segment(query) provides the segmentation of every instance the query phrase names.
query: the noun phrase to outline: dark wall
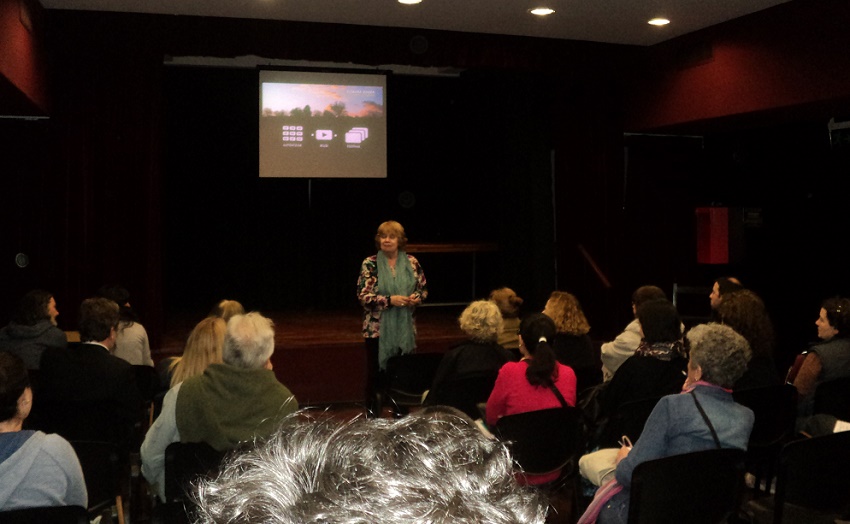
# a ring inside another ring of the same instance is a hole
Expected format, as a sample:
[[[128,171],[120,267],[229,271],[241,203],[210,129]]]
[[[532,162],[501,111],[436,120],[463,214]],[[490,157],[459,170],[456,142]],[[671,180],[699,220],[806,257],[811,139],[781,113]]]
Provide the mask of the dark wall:
[[[715,61],[698,64],[653,59],[692,48],[693,38],[670,42],[655,51],[588,43],[400,29],[68,11],[47,11],[47,43],[52,111],[49,122],[0,121],[4,146],[3,175],[18,176],[13,192],[3,192],[3,253],[17,252],[21,245],[37,254],[29,271],[14,269],[6,256],[1,275],[7,295],[15,297],[34,286],[51,288],[66,307],[60,325],[73,328],[74,305],[104,283],[121,282],[134,293],[134,303],[155,340],[165,326],[171,307],[203,312],[219,297],[244,298],[250,307],[345,307],[352,304],[357,266],[374,249],[371,240],[376,224],[390,217],[402,221],[414,241],[496,241],[502,250],[483,259],[481,294],[490,286],[510,285],[537,310],[554,287],[577,293],[599,339],[614,336],[629,318],[628,298],[634,288],[650,280],[670,290],[674,281],[708,285],[716,275],[736,273],[768,298],[771,311],[785,309],[782,291],[791,280],[794,304],[815,303],[841,281],[839,259],[820,255],[832,238],[812,230],[839,219],[847,156],[826,147],[824,122],[813,123],[807,104],[827,95],[831,111],[845,77],[832,71],[830,89],[799,89],[799,75],[771,84],[777,75],[743,76],[747,83],[771,85],[778,105],[767,120],[732,120],[716,96],[734,98],[727,58],[769,59],[775,38],[765,35],[764,45],[718,50]],[[389,94],[402,110],[389,114],[390,123],[405,132],[391,133],[390,178],[384,181],[261,181],[256,178],[256,90],[246,70],[208,69],[187,70],[165,66],[169,56],[237,57],[243,55],[369,65],[396,64],[463,70],[458,78],[394,77]],[[693,207],[713,203],[763,208],[763,226],[745,230],[744,255],[725,266],[696,265]],[[463,262],[449,260],[449,270],[440,270],[441,261],[422,256],[436,293],[455,293]],[[624,137],[623,130],[661,130],[705,137],[698,148],[688,139]],[[423,121],[447,128],[454,146],[436,150],[425,142],[435,138]],[[792,2],[767,27],[795,22],[804,3]],[[729,26],[732,44],[756,33],[741,24],[759,25],[750,17]],[[714,79],[718,88],[703,100],[691,87],[701,79]],[[828,35],[806,33],[800,38],[814,40],[800,49],[823,49]],[[699,129],[669,128],[709,117],[718,125]],[[430,42],[426,53],[412,52],[409,42],[420,35]],[[403,207],[397,197],[406,190],[416,197],[414,207]],[[187,81],[200,81],[203,88],[186,97]],[[786,316],[803,331],[812,319]],[[737,114],[766,108],[731,106]],[[844,11],[829,1],[831,15]]]

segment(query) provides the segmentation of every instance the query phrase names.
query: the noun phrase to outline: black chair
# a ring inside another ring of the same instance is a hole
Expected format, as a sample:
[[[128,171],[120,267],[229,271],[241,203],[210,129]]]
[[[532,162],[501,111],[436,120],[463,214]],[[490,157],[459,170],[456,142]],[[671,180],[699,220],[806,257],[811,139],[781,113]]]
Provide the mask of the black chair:
[[[526,475],[543,475],[561,471],[556,479],[545,484],[536,486],[546,494],[550,501],[550,510],[546,522],[573,522],[575,515],[571,515],[578,507],[578,460],[584,445],[581,421],[581,410],[574,407],[561,407],[503,416],[499,419],[494,432],[500,440],[510,443],[511,453],[515,463]]]
[[[602,373],[601,364],[598,366],[593,366],[577,367],[573,368],[577,381],[576,390],[580,392],[597,385],[603,383],[603,373]]]
[[[7,524],[89,524],[90,520],[86,508],[79,506],[57,506],[53,507],[39,507],[4,511],[0,512],[0,522]]]
[[[830,414],[842,420],[850,420],[850,377],[846,377],[826,382],[820,383],[817,387],[814,394],[814,414]]]
[[[49,400],[41,399],[33,402],[33,409],[36,413],[32,427],[47,433],[56,433],[71,441],[85,441],[108,442],[118,445],[123,461],[128,460],[128,454],[137,440],[135,424],[130,422],[125,423],[117,422],[114,418],[115,409],[112,401],[77,401]]]
[[[794,441],[785,445],[780,454],[775,496],[759,498],[748,503],[748,508],[756,523],[802,522],[816,524],[821,522],[832,523],[838,518],[847,517],[850,512],[850,483],[847,478],[850,467],[850,431]]]
[[[129,491],[129,481],[125,487],[121,479],[129,479],[126,457],[122,457],[119,447],[110,442],[96,441],[70,441],[80,462],[85,481],[88,494],[88,513],[93,518],[114,505],[117,511],[119,524],[124,524],[124,516],[122,495],[125,491]]]
[[[736,449],[712,449],[648,461],[638,465],[632,473],[628,522],[632,524],[683,523],[694,524],[714,524],[725,522],[738,509],[744,487],[744,451]]]
[[[226,452],[216,450],[205,442],[189,443],[176,442],[168,445],[165,451],[164,470],[164,491],[167,502],[162,506],[162,517],[165,522],[174,523],[191,523],[193,510],[193,502],[189,494],[192,487],[200,478],[209,478],[216,474],[224,457]]]
[[[754,412],[755,417],[746,455],[746,469],[755,476],[754,496],[760,496],[767,494],[774,478],[779,456],[782,446],[794,437],[797,412],[797,395],[796,388],[789,384],[776,385],[735,391],[733,395],[736,402],[749,408]]]
[[[495,434],[500,440],[510,442],[513,459],[526,474],[541,475],[561,470],[562,478],[574,474],[582,442],[580,428],[580,409],[572,407],[561,407],[534,411],[500,417],[495,429]]]
[[[388,358],[386,370],[386,384],[382,394],[389,403],[394,416],[399,417],[407,413],[410,407],[421,405],[424,392],[430,388],[439,365],[443,357],[442,353],[412,353]]]
[[[428,403],[451,406],[462,411],[473,419],[481,417],[478,405],[479,403],[486,402],[493,389],[498,372],[491,373],[462,377],[444,382],[437,391],[431,390],[428,395]]]

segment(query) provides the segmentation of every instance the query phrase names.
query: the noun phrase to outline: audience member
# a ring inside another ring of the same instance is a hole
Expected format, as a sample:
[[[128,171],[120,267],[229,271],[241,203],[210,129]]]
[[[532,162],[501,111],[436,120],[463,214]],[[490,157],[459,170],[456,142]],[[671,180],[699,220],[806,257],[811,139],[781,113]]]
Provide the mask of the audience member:
[[[519,485],[514,477],[510,453],[504,443],[487,439],[466,419],[445,413],[424,415],[418,412],[397,420],[360,418],[344,421],[325,416],[289,416],[272,438],[260,446],[231,458],[216,479],[203,481],[196,491],[199,508],[198,524],[244,524],[259,522],[283,524],[321,523],[370,523],[379,524],[434,523],[543,524],[548,505],[544,495],[536,489]]]
[[[549,342],[554,339],[556,331],[554,323],[551,318],[541,313],[533,313],[523,318],[520,326],[519,341],[519,348],[523,357],[520,362],[508,362],[500,370],[495,384],[486,406],[486,422],[491,427],[495,427],[502,416],[564,406],[574,406],[576,401],[576,377],[572,369],[558,362]],[[540,484],[552,481],[559,476],[560,470],[548,475],[527,476],[527,482],[531,484]]]
[[[757,294],[750,290],[744,289],[724,294],[723,299],[715,309],[718,321],[731,327],[748,341],[752,352],[752,357],[744,374],[735,385],[736,390],[747,389],[779,384],[781,380],[777,371],[774,359],[774,353],[775,339],[773,325],[762,300]]]
[[[0,351],[5,351],[16,355],[22,359],[29,370],[39,370],[42,353],[47,348],[65,349],[67,345],[67,338],[64,332],[58,328],[56,318],[59,313],[56,307],[56,300],[49,292],[41,290],[34,290],[29,292],[20,300],[14,317],[8,325],[0,329]]]
[[[244,307],[239,302],[234,300],[224,299],[214,306],[209,316],[221,318],[226,322],[232,317],[236,315],[240,315],[245,313]]]
[[[146,331],[142,324],[138,322],[138,317],[129,302],[130,297],[129,293],[125,288],[118,286],[102,288],[98,294],[115,302],[119,305],[120,320],[117,332],[117,337],[112,354],[134,365],[140,365],[153,366],[148,336]]]
[[[222,362],[222,350],[226,325],[226,321],[219,317],[210,316],[200,321],[193,329],[189,335],[182,356],[165,359],[161,362],[166,363],[167,381],[160,380],[172,387],[189,378],[202,373],[209,365]]]
[[[497,340],[501,346],[515,353],[516,359],[519,359],[519,343],[516,335],[518,331],[520,322],[519,315],[523,300],[511,289],[507,287],[502,287],[491,292],[489,299],[497,305],[501,313],[503,320],[503,328]]]
[[[800,401],[799,410],[800,416],[807,416],[812,414],[814,395],[819,384],[836,379],[850,376],[850,299],[839,297],[826,299],[822,304],[817,322],[817,337],[822,341],[811,346],[793,383],[797,389]]]
[[[211,363],[203,373],[187,379],[171,388],[165,396],[161,413],[149,430],[141,447],[142,473],[164,501],[164,456],[166,447],[173,442],[205,442],[219,451],[232,449],[241,443],[267,437],[273,433],[284,416],[297,410],[298,404],[292,393],[277,380],[271,368],[270,359],[274,351],[274,333],[272,321],[255,312],[235,316],[227,322],[222,351],[223,363]]]
[[[425,400],[425,404],[443,404],[448,401],[442,394],[441,388],[447,382],[490,375],[495,377],[501,367],[507,362],[513,360],[511,353],[496,342],[501,330],[503,321],[498,307],[491,301],[481,300],[470,303],[459,317],[459,325],[468,338],[468,340],[453,347],[445,353],[438,368],[430,390]]]
[[[711,309],[716,310],[726,294],[735,292],[745,289],[738,279],[734,277],[719,277],[714,283],[711,292],[709,296]]]
[[[31,411],[33,396],[24,362],[17,356],[7,353],[0,353],[0,480],[0,511],[37,507],[73,505],[87,507],[87,491],[81,467],[77,457],[69,442],[58,435],[23,429],[23,423]]]
[[[602,406],[603,417],[610,417],[626,402],[656,397],[680,392],[685,379],[687,367],[687,358],[682,339],[682,323],[675,306],[667,299],[655,299],[641,304],[637,309],[637,316],[643,337],[634,355],[628,358],[620,367],[608,385],[603,397]],[[621,436],[618,428],[609,424],[601,433],[599,443],[603,446],[612,446]]]
[[[71,440],[102,440],[114,442],[123,448],[128,448],[135,424],[140,416],[141,397],[135,382],[135,376],[132,365],[110,353],[115,344],[119,322],[119,305],[108,299],[99,297],[83,300],[79,312],[79,330],[82,343],[70,345],[67,350],[51,348],[44,352],[41,363],[38,427],[56,432]]]
[[[664,291],[656,286],[646,285],[638,288],[632,295],[632,311],[635,317],[626,327],[624,331],[616,337],[613,341],[602,344],[601,349],[601,357],[603,365],[603,381],[610,381],[614,374],[623,362],[634,354],[641,341],[640,323],[636,317],[637,308],[646,301],[657,299],[666,299],[667,297]]]
[[[696,326],[688,331],[687,338],[690,344],[690,361],[688,365],[688,376],[682,393],[662,397],[647,420],[643,432],[633,447],[625,445],[618,449],[605,449],[583,456],[579,462],[581,474],[598,485],[606,485],[605,493],[613,496],[608,501],[595,500],[588,512],[599,511],[597,523],[627,523],[629,510],[630,486],[635,467],[644,462],[678,454],[721,448],[746,449],[755,414],[749,409],[734,402],[730,389],[743,373],[750,358],[750,349],[745,339],[731,328],[720,324],[712,323]],[[592,522],[592,516],[586,513],[581,522]],[[613,477],[620,486],[606,486]],[[699,480],[683,478],[682,482],[694,482]]]
[[[575,371],[581,383],[581,375],[592,371],[597,381],[601,378],[601,362],[589,336],[590,326],[576,297],[568,292],[553,291],[542,312],[554,321],[557,330],[552,346],[558,361],[570,367]]]

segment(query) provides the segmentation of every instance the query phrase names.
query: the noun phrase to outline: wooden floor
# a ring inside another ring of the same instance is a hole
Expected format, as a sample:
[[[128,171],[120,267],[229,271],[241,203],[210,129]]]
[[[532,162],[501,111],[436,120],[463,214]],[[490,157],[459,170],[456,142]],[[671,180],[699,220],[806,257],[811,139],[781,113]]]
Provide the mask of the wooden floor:
[[[346,409],[346,404],[356,411],[364,400],[365,378],[365,355],[361,327],[361,309],[339,311],[262,312],[274,321],[276,348],[272,360],[277,378],[293,392],[301,405],[335,405],[335,409]],[[456,320],[462,309],[454,306],[439,307],[420,307],[416,314],[418,352],[443,352],[464,338]],[[155,361],[168,356],[180,354],[191,329],[200,318],[172,318],[169,322],[170,326],[164,334],[162,346],[152,354]]]

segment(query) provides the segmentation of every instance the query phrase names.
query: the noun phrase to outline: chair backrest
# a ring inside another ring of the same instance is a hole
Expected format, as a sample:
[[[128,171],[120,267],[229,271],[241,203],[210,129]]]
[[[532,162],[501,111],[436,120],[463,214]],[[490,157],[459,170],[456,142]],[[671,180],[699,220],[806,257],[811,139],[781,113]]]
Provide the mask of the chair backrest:
[[[217,451],[205,442],[189,443],[176,442],[168,445],[165,451],[164,472],[165,494],[167,502],[185,501],[188,491],[194,482],[201,477],[208,477],[216,473],[226,453],[222,451]]]
[[[579,392],[602,383],[603,381],[603,372],[602,372],[601,364],[598,366],[574,367],[573,369],[576,376],[577,382],[576,388]]]
[[[71,441],[83,441],[110,442],[118,446],[123,455],[128,453],[132,444],[135,430],[134,426],[117,422],[114,417],[115,409],[112,401],[77,401],[37,400],[33,403],[36,414],[33,427],[47,433],[56,433]]]
[[[580,428],[580,409],[573,407],[561,407],[503,416],[499,420],[494,431],[500,440],[511,442],[511,452],[514,460],[527,474],[540,475],[560,470],[575,462],[580,450],[582,442]]]
[[[434,403],[454,407],[464,412],[473,419],[481,417],[478,407],[479,403],[486,402],[493,389],[498,372],[494,372],[485,374],[463,377],[441,383],[439,391],[429,391],[429,401],[431,395],[435,395]]]
[[[850,376],[821,383],[817,386],[814,396],[814,414],[822,413],[832,415],[842,420],[850,420]]]
[[[850,511],[850,483],[847,478],[850,467],[850,432],[841,432],[829,435],[799,440],[786,444],[781,451],[779,462],[779,471],[777,479],[774,518],[774,522],[781,523],[784,503],[790,503],[800,507],[820,511],[833,511],[840,514]]]
[[[388,359],[386,368],[387,380],[387,386],[389,390],[405,394],[420,395],[430,388],[443,355],[439,353],[411,353],[411,354],[395,356]]]
[[[86,509],[80,506],[56,506],[54,507],[41,507],[29,508],[5,511],[0,512],[0,522],[7,524],[89,524],[90,520]]]
[[[122,483],[128,458],[124,456],[118,446],[111,442],[97,441],[84,441],[72,440],[70,442],[80,462],[84,477],[88,495],[89,507],[90,512],[103,508],[109,507],[116,502],[116,497],[120,497],[123,491]]]
[[[629,524],[668,522],[679,522],[693,524],[716,524],[724,521],[737,509],[744,487],[744,451],[736,449],[712,449],[648,461],[638,465],[633,471],[630,491]]]

